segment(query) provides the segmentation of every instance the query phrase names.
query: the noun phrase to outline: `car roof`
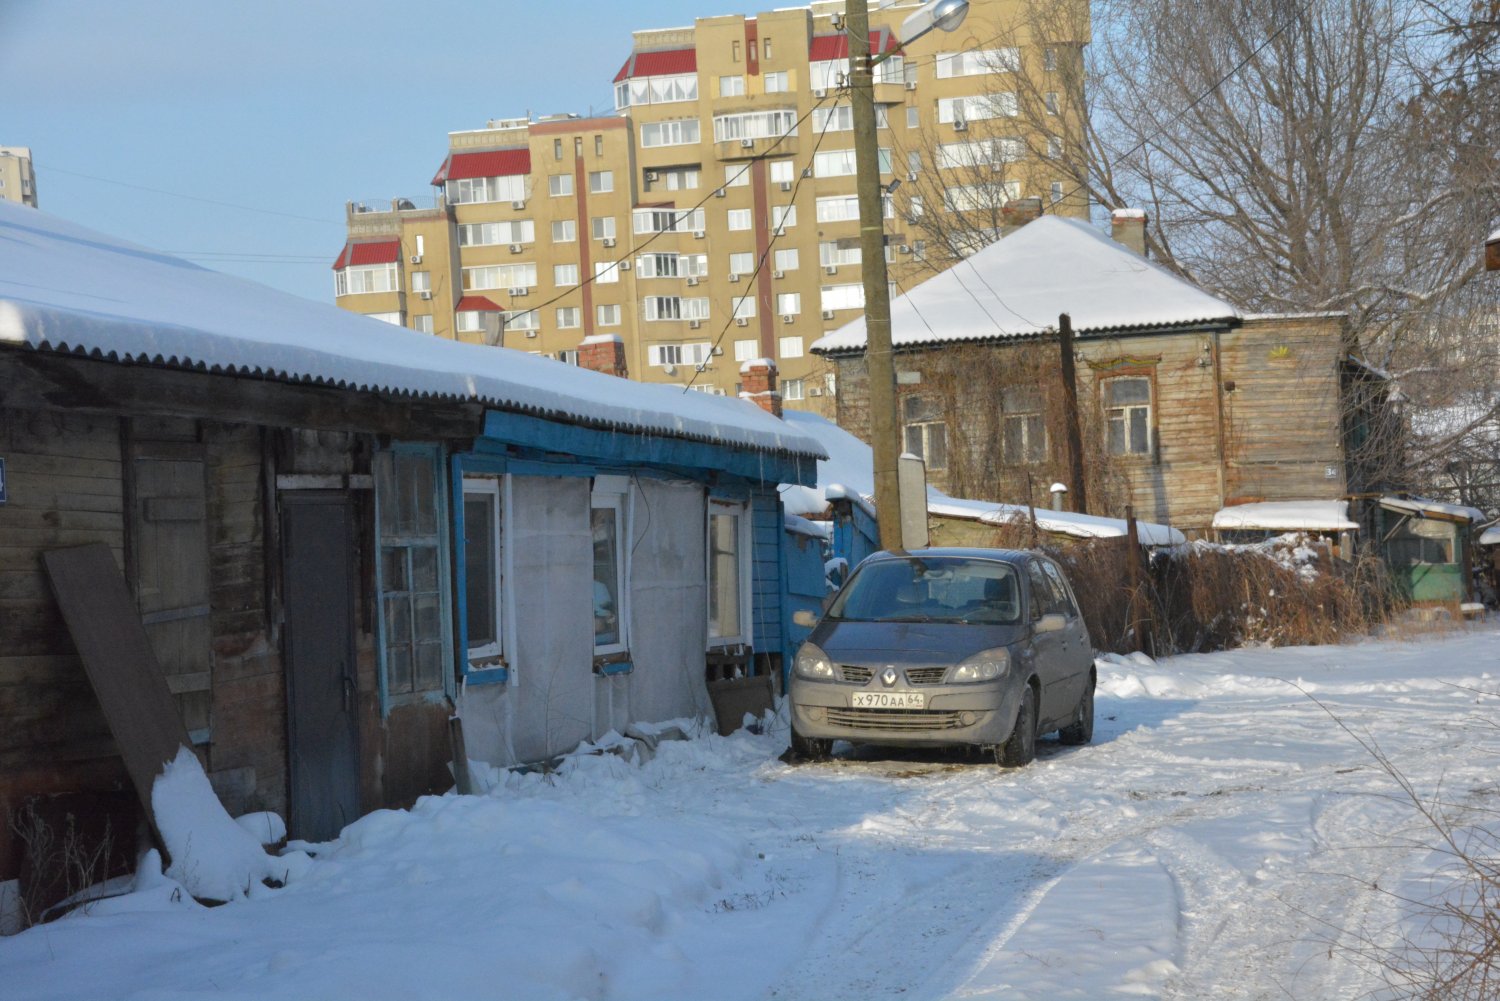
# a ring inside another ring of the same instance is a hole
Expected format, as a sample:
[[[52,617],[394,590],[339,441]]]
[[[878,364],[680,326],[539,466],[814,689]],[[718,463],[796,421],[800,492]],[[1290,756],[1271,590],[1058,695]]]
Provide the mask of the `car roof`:
[[[870,555],[865,562],[883,559],[903,559],[907,558],[924,559],[956,558],[961,559],[981,559],[1021,565],[1030,556],[1041,555],[1026,550],[1022,550],[976,547],[934,547],[930,548],[901,551],[879,551]]]

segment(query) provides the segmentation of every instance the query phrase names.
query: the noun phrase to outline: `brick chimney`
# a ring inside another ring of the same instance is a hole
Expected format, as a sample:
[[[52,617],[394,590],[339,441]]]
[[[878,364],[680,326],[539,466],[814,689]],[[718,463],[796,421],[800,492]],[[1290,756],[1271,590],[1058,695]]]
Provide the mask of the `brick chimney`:
[[[1111,211],[1112,239],[1143,257],[1147,257],[1146,238],[1146,230],[1148,219],[1147,213],[1143,209],[1120,208]]]
[[[586,337],[581,343],[579,349],[579,366],[585,368],[623,378],[628,377],[628,372],[623,341],[619,335],[611,334],[597,334]]]
[[[1040,196],[1009,200],[1004,204],[1001,210],[1003,227],[1010,229],[1022,226],[1041,217],[1043,213],[1043,203]]]
[[[779,419],[783,415],[782,398],[777,389],[777,368],[773,360],[766,358],[748,360],[740,366],[741,382],[740,398],[750,400]]]

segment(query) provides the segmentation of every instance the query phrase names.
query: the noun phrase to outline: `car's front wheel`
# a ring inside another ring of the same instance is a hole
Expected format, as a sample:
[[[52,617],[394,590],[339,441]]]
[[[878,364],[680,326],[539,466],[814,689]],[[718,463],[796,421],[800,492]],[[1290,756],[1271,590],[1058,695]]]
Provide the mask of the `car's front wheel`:
[[[1008,740],[994,749],[998,765],[1010,768],[1022,767],[1031,763],[1035,758],[1037,729],[1037,696],[1034,688],[1028,684],[1024,689],[1013,730]]]
[[[1086,688],[1079,701],[1075,710],[1072,722],[1058,731],[1061,743],[1069,745],[1085,745],[1091,742],[1093,734],[1096,679],[1091,672]]]

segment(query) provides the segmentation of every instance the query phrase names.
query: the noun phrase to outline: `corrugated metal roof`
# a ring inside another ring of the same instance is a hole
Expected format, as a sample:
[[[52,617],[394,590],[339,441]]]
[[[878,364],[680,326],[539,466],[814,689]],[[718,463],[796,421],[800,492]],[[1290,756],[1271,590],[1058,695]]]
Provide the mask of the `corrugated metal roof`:
[[[618,83],[627,78],[695,73],[697,69],[696,64],[696,50],[692,48],[634,52],[627,59],[615,77],[613,82]]]
[[[450,153],[430,183],[440,185],[446,181],[480,177],[527,175],[531,170],[530,149],[525,147],[460,153]]]
[[[400,240],[348,242],[332,266],[334,270],[341,270],[349,266],[368,265],[397,262],[400,257]]]
[[[808,59],[813,62],[847,60],[849,55],[848,35],[843,33],[814,36],[811,42]],[[872,54],[881,54],[899,52],[900,46],[894,34],[887,28],[870,30],[870,50]]]

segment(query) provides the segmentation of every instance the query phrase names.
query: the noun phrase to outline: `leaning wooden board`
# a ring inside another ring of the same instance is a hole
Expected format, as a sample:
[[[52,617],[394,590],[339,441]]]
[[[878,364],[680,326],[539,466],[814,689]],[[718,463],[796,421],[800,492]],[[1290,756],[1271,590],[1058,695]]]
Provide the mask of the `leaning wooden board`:
[[[184,724],[155,656],[126,581],[107,545],[101,543],[44,553],[43,558],[57,602],[154,833],[156,828],[151,802],[154,780],[182,746],[191,746]]]

